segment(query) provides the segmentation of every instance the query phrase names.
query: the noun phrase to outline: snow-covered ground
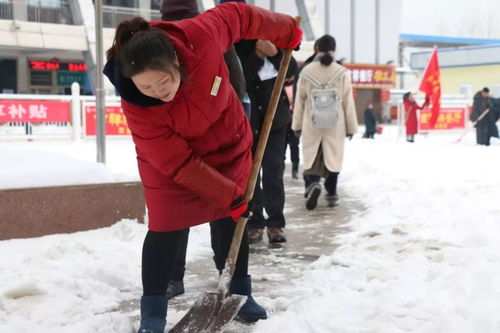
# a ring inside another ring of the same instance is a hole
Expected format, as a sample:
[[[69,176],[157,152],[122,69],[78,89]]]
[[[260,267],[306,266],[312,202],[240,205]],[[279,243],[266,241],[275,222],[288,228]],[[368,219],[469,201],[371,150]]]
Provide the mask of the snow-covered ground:
[[[286,282],[286,297],[271,299],[261,296],[260,300],[272,311],[268,320],[259,322],[253,328],[253,332],[440,332],[500,332],[500,204],[500,142],[494,139],[492,147],[479,147],[474,144],[474,134],[470,133],[460,145],[452,143],[462,133],[452,132],[417,136],[414,145],[396,138],[396,128],[386,127],[382,135],[373,140],[362,140],[359,135],[346,144],[346,157],[340,183],[340,192],[362,202],[367,209],[354,215],[348,225],[350,231],[338,235],[333,241],[341,246],[336,251],[308,265],[300,278]],[[130,316],[117,311],[122,301],[141,297],[140,256],[146,226],[124,220],[108,228],[66,235],[55,235],[32,239],[0,241],[0,332],[131,332],[134,323]],[[95,142],[70,143],[66,142],[0,142],[0,188],[63,184],[76,177],[76,183],[138,179],[133,146],[128,140],[108,140],[108,167],[95,165]],[[207,225],[192,229],[188,254],[188,264],[211,252]],[[183,312],[169,311],[169,323]]]

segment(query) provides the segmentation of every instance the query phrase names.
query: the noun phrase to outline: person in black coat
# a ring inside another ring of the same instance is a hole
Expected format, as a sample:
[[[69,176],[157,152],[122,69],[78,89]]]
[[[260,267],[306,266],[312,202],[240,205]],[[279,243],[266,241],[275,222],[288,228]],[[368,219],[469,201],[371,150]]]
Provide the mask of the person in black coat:
[[[252,216],[249,220],[248,225],[249,241],[253,244],[262,240],[265,226],[267,228],[267,232],[270,243],[286,242],[284,231],[285,224],[284,209],[285,196],[283,178],[287,130],[292,118],[289,101],[286,93],[282,89],[262,163],[262,179],[258,179],[252,202]],[[254,150],[257,143],[264,118],[284,52],[276,48],[271,42],[264,40],[243,40],[236,44],[236,50],[241,61],[246,82],[247,92],[251,101],[251,123],[254,136]],[[287,74],[287,78],[293,77],[297,70],[297,63],[292,57]],[[264,208],[268,216],[267,220],[263,213]]]
[[[477,144],[481,145],[490,146],[490,137],[499,137],[498,129],[495,122],[498,120],[498,113],[495,108],[494,103],[489,96],[489,89],[486,87],[476,93],[473,100],[473,110],[470,119],[472,121],[477,121],[476,128],[476,136]],[[485,114],[483,118],[479,120],[480,116],[488,109],[490,109],[488,113]],[[492,105],[492,108],[490,108],[490,101]]]
[[[374,111],[373,104],[370,103],[365,110],[364,113],[365,129],[366,127],[365,133],[362,138],[369,138],[374,139],[374,135],[376,131],[376,120]]]

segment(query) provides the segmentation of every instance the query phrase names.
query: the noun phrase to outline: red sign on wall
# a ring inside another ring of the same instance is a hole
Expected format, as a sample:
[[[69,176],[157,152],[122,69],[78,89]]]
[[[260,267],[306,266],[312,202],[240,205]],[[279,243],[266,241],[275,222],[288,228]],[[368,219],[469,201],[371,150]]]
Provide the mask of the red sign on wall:
[[[353,87],[362,88],[394,88],[396,83],[396,72],[394,66],[386,65],[355,64],[344,64],[351,72],[351,78]]]
[[[437,130],[460,129],[465,129],[465,121],[466,107],[440,107],[440,112],[434,129],[429,126],[429,122],[431,115],[430,110],[426,108],[420,111],[420,130]]]
[[[105,106],[105,117],[106,135],[130,135],[131,132],[127,124],[126,118],[120,106]],[[85,135],[90,136],[96,135],[96,107],[93,105],[86,105],[85,108],[85,118],[86,124]]]
[[[29,122],[33,123],[38,122],[70,122],[70,103],[66,101],[52,101],[30,100],[0,100],[0,122]]]

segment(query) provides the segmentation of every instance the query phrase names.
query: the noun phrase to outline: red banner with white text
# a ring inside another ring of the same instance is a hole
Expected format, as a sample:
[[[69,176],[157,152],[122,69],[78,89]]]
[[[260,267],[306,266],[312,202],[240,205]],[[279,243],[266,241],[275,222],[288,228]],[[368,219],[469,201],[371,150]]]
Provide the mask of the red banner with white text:
[[[115,106],[105,106],[105,119],[106,135],[130,135],[131,133],[128,127],[125,115],[124,115],[121,107],[119,105]],[[85,105],[85,135],[90,136],[96,136],[96,109],[95,105]]]
[[[29,122],[33,123],[40,122],[70,122],[70,102],[66,101],[27,100],[0,100],[0,123],[5,122]]]
[[[432,126],[430,122],[431,120],[432,112],[430,108],[425,108],[420,111],[420,130],[438,130],[461,129],[465,129],[467,116],[466,117],[467,107],[441,107],[438,114],[437,119],[435,126]]]
[[[350,70],[352,84],[354,88],[364,88],[387,89],[395,88],[396,82],[396,67],[389,65],[378,65],[345,63],[344,66]]]

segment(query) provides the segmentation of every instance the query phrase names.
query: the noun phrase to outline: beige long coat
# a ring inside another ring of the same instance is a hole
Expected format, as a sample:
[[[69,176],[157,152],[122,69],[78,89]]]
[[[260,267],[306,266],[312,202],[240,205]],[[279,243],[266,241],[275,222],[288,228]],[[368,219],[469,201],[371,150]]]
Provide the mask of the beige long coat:
[[[357,119],[351,84],[350,71],[344,67],[334,62],[328,66],[324,66],[318,61],[314,61],[303,68],[302,72],[307,72],[313,76],[324,85],[340,70],[346,71],[338,77],[334,85],[341,94],[342,100],[342,110],[339,114],[339,119],[336,127],[329,129],[320,129],[312,127],[312,118],[310,113],[309,96],[311,91],[315,86],[301,74],[299,78],[294,108],[292,127],[293,131],[301,131],[304,171],[312,167],[321,143],[325,165],[330,172],[340,172],[343,160],[344,146],[346,134],[355,134],[357,131]]]

